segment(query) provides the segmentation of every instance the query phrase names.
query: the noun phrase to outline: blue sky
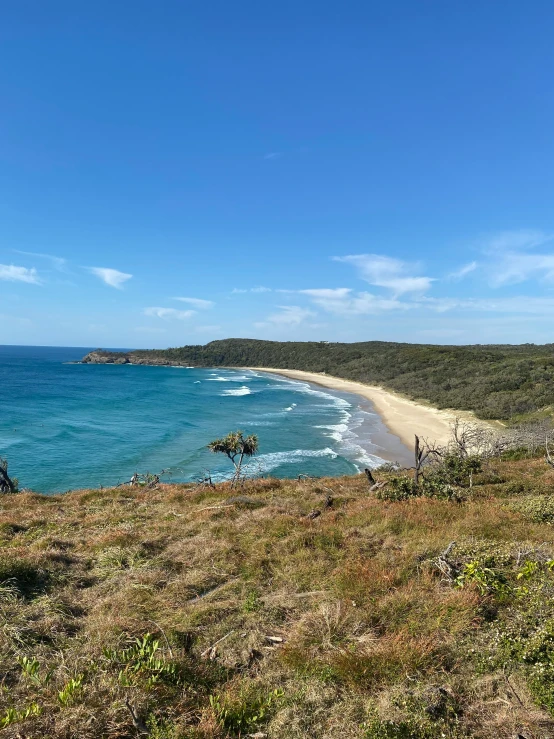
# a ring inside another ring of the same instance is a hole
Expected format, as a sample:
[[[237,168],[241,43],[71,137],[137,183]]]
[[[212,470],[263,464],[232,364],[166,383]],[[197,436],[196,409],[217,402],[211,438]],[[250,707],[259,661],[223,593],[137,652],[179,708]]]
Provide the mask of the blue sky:
[[[293,340],[391,340],[438,343],[553,342],[554,290],[554,10],[550,2],[412,0],[401,2],[197,2],[142,0],[88,3],[11,0],[2,4],[0,36],[0,343],[124,347],[166,347],[236,336]]]

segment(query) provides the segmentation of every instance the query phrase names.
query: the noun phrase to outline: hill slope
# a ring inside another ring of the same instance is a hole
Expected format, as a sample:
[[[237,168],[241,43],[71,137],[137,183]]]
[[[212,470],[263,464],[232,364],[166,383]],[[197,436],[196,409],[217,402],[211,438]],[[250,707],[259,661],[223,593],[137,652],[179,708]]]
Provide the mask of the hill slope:
[[[164,350],[138,351],[122,354],[98,351],[90,354],[82,361],[93,362],[99,361],[206,366],[260,366],[322,372],[339,377],[383,386],[404,393],[413,399],[425,399],[437,407],[474,411],[479,418],[508,420],[535,414],[554,405],[554,345],[500,345],[450,346],[422,345],[381,342],[339,343],[311,342],[278,342],[242,339],[228,339],[211,343]]]
[[[7,495],[0,499],[0,670],[3,676],[0,698],[0,722],[5,736],[62,739],[150,736],[155,739],[218,739],[251,735],[279,739],[507,738],[518,734],[536,739],[554,736],[554,576],[552,570],[554,555],[554,479],[542,460],[496,461],[477,477],[465,503],[423,498],[388,503],[369,494],[365,478],[248,481],[238,495],[225,484],[215,489],[163,485],[153,490],[122,489],[75,492],[64,496]],[[306,516],[314,508],[322,512],[317,518]]]

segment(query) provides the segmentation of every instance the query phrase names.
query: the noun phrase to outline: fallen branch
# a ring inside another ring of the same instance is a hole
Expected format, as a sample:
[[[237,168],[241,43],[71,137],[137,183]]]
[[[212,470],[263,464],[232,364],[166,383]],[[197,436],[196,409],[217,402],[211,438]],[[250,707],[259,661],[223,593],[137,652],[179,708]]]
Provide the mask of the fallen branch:
[[[201,659],[209,655],[210,655],[210,659],[213,659],[215,655],[211,657],[212,650],[214,650],[216,646],[222,642],[226,639],[232,634],[234,633],[234,629],[222,637],[209,647],[201,653]]]
[[[235,508],[234,504],[230,505],[227,504],[223,505],[217,505],[205,507],[196,510],[195,512],[199,512],[209,510],[213,510],[231,508]]]
[[[375,483],[370,487],[369,492],[374,492],[380,489],[381,489],[387,485],[387,481],[380,481]]]
[[[448,558],[452,550],[457,543],[453,540],[439,556],[432,561],[433,565],[443,574],[447,581],[451,583],[458,573],[458,569],[455,564],[449,561]]]

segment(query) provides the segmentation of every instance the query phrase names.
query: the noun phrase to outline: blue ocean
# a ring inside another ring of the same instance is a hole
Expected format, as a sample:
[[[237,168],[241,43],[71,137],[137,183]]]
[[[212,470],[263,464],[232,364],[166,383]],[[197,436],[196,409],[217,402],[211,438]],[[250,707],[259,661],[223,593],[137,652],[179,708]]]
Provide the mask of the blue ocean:
[[[269,374],[250,370],[78,364],[90,348],[68,348],[0,346],[0,457],[8,458],[10,475],[18,478],[20,487],[46,493],[63,492],[72,489],[113,485],[130,479],[134,473],[169,471],[163,479],[169,481],[195,481],[209,472],[218,481],[230,473],[229,460],[207,451],[208,442],[235,429],[259,435],[259,453],[250,463],[249,474],[282,477],[355,474],[366,466],[374,467],[386,460],[400,459],[407,452],[397,438],[389,434],[369,402],[356,396]]]

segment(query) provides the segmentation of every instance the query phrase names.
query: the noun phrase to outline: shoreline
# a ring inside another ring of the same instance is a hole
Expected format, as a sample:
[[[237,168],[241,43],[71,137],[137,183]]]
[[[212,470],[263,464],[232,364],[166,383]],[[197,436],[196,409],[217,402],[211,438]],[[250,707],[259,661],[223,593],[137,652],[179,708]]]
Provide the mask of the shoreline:
[[[318,373],[298,370],[257,367],[245,367],[241,368],[281,375],[293,379],[316,384],[331,390],[352,393],[370,401],[390,433],[399,438],[402,443],[409,448],[413,448],[415,434],[445,446],[451,438],[451,427],[454,420],[459,418],[492,428],[492,425],[475,418],[473,414],[466,411],[442,410],[416,402],[381,387]]]

